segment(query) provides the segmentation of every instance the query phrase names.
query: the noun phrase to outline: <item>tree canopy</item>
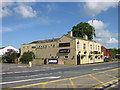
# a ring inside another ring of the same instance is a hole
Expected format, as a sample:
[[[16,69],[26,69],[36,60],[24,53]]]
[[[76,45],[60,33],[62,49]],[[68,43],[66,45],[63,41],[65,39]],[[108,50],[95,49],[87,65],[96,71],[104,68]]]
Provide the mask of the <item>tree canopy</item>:
[[[15,59],[17,59],[19,55],[18,54],[16,51],[10,51],[6,52],[3,56],[2,54],[2,58],[4,61],[5,63],[5,61],[9,63],[14,63],[15,61]]]
[[[118,49],[114,48],[108,49],[110,50],[110,54],[114,59],[116,56],[117,53],[118,55]]]
[[[95,28],[88,23],[86,23],[80,22],[82,23],[75,25],[77,26],[73,26],[72,30],[73,34],[73,36],[83,38],[85,34],[86,35],[88,36],[88,40],[92,40],[94,35],[96,38],[95,29]]]
[[[30,60],[31,61],[35,58],[35,54],[33,52],[27,51],[29,52],[24,52],[20,59],[21,62],[25,64],[28,64]]]

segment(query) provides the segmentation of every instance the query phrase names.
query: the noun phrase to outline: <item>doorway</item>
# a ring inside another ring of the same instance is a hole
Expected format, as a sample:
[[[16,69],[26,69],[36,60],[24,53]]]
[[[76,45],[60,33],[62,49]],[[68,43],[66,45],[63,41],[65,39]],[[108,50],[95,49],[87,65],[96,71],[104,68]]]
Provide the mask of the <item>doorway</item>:
[[[77,65],[80,65],[80,55],[77,55]]]

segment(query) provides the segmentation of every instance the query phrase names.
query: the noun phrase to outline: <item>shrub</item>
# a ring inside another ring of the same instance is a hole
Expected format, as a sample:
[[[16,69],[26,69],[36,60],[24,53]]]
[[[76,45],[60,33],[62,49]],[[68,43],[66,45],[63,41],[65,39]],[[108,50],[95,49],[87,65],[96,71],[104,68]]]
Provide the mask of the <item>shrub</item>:
[[[104,62],[110,62],[112,60],[108,59],[104,59]]]
[[[81,55],[81,59],[85,58],[84,57],[84,55]]]
[[[95,56],[96,60],[98,56]]]
[[[89,58],[93,57],[91,56],[93,55],[89,55]]]
[[[83,53],[86,54],[88,52],[86,51]]]
[[[29,52],[24,52],[20,59],[21,62],[25,64],[26,64],[30,63],[28,62],[31,61],[35,58],[35,54],[32,52],[27,51]]]
[[[3,56],[2,54],[2,58],[4,61],[3,62],[7,61],[5,62],[10,63],[14,63],[18,56],[18,53],[15,51],[10,51],[6,52]]]

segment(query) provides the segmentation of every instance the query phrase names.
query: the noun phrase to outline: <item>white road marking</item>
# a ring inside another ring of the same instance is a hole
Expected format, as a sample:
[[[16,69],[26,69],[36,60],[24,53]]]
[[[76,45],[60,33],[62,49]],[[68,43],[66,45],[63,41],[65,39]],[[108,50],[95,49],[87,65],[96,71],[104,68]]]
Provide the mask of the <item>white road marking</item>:
[[[35,70],[33,71],[26,71],[16,72],[12,72],[0,73],[3,74],[10,74],[17,73],[21,73],[32,72],[42,71],[46,71],[44,70]]]
[[[92,70],[102,70],[110,68],[114,68],[112,67],[106,67],[106,68],[94,69]]]
[[[27,67],[29,66],[16,66],[22,68]]]
[[[31,77],[40,76],[45,75],[49,75],[53,73],[49,73],[47,74],[40,74],[27,76],[23,76],[13,77],[6,77],[9,78],[25,78],[28,77],[26,78]]]
[[[63,73],[61,72],[56,72],[59,73]]]
[[[0,84],[4,84],[15,83],[23,82],[30,81],[38,80],[43,79],[51,79],[60,78],[62,76],[52,76],[50,77],[37,78],[33,79],[21,80],[17,81],[5,82],[0,83]]]

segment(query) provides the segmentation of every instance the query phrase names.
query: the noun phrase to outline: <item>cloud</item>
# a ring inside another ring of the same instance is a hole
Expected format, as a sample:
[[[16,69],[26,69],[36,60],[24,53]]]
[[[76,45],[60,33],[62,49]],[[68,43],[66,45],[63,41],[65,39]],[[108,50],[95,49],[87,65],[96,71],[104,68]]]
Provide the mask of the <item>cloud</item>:
[[[15,28],[7,27],[2,27],[2,31],[1,29],[0,32],[10,32],[15,30]]]
[[[33,10],[31,6],[25,5],[20,5],[15,8],[14,9],[15,12],[19,17],[24,18],[31,18],[36,17],[37,12],[34,10]]]
[[[87,16],[94,17],[104,11],[106,11],[110,8],[115,8],[118,4],[118,2],[87,2],[90,0],[84,0],[86,1],[83,8],[83,13]]]
[[[8,8],[14,4],[9,2],[4,3],[6,2],[0,4],[0,8],[1,12],[0,10],[1,15],[0,13],[0,18],[4,17],[8,17],[8,16],[12,15],[12,11]]]
[[[103,44],[103,45],[112,44],[118,43],[118,40],[115,38],[119,36],[118,35],[117,33],[110,32],[109,30],[105,30],[108,26],[109,25],[104,23],[104,22],[97,20],[91,20],[87,22],[95,28],[96,37],[94,37],[94,41],[95,40]]]
[[[117,41],[115,38],[110,38],[110,40],[106,42],[111,44],[114,43],[118,43],[118,39]]]
[[[2,9],[2,15],[1,13],[0,18],[9,16],[13,13],[7,8],[3,8],[5,9]]]

